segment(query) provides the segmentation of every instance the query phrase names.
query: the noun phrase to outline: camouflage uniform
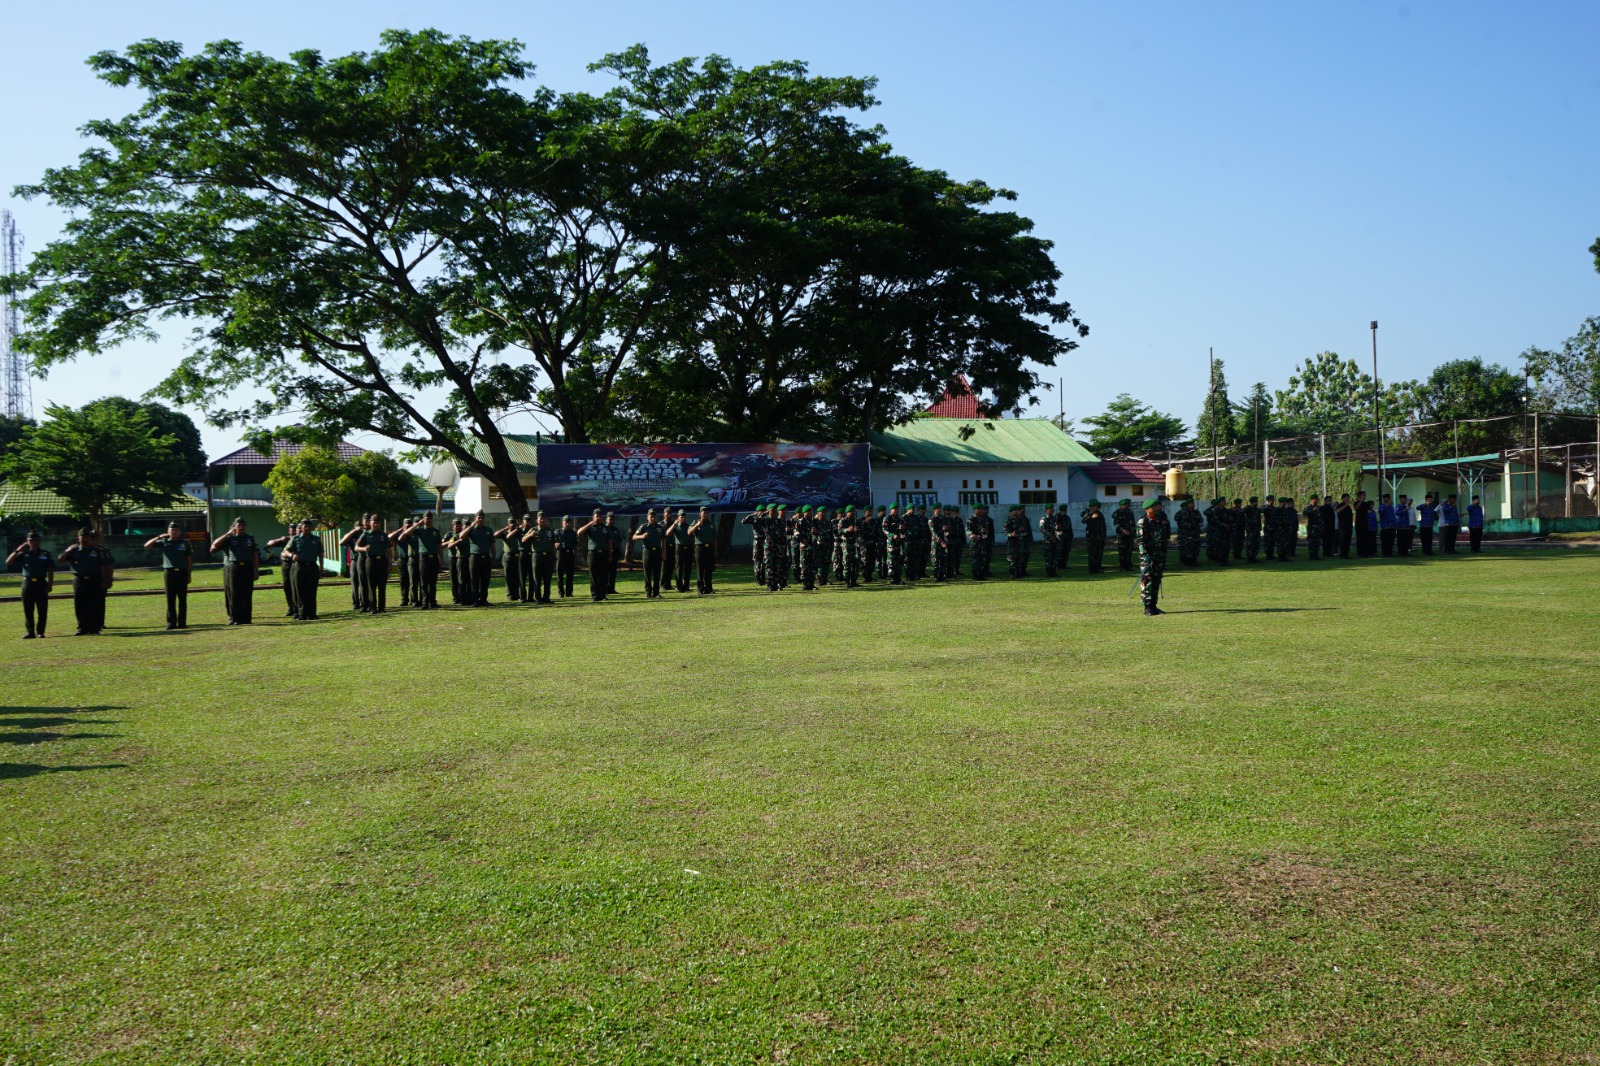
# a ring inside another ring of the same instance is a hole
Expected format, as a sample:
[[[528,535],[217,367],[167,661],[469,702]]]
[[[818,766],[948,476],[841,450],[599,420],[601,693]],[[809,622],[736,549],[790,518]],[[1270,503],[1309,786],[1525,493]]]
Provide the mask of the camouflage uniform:
[[[841,515],[837,535],[840,548],[840,562],[842,566],[842,574],[847,588],[859,587],[860,581],[860,525],[852,507],[847,507]]]
[[[859,548],[861,555],[861,567],[863,580],[872,581],[877,579],[882,557],[882,529],[881,525],[883,509],[880,504],[879,511],[874,511],[869,507],[861,521],[859,531]]]
[[[1060,569],[1064,571],[1068,565],[1074,539],[1074,532],[1066,504],[1060,504],[1057,510],[1057,534],[1059,543],[1058,552]]]
[[[1306,542],[1308,558],[1314,561],[1319,560],[1321,536],[1321,510],[1318,502],[1313,501],[1302,512],[1306,520]]]
[[[794,544],[798,565],[798,579],[803,589],[808,591],[815,589],[816,569],[816,538],[815,517],[810,511],[810,505],[802,505],[795,521]]]
[[[1098,501],[1094,501],[1081,513],[1080,518],[1083,523],[1089,573],[1104,573],[1103,558],[1106,541],[1106,522]]]
[[[949,561],[950,557],[949,544],[951,533],[942,508],[936,508],[929,520],[929,528],[932,575],[935,581],[942,582],[949,577]]]
[[[1288,561],[1296,556],[1298,538],[1298,516],[1291,499],[1285,497],[1277,509],[1279,520],[1277,542],[1279,561]]]
[[[1059,539],[1057,528],[1056,512],[1052,509],[1044,514],[1039,521],[1039,529],[1045,575],[1052,578],[1057,576],[1059,560]]]
[[[1170,536],[1170,525],[1163,510],[1152,516],[1148,512],[1137,521],[1137,532],[1140,548],[1140,571],[1139,586],[1144,610],[1147,615],[1162,614],[1158,605],[1161,585],[1165,567],[1167,546]]]
[[[1230,523],[1230,542],[1233,560],[1243,560],[1246,537],[1246,531],[1245,512],[1243,506],[1243,500],[1236,498],[1233,502],[1233,506],[1228,512]]]
[[[1013,507],[1004,526],[1004,531],[1007,537],[1007,555],[1010,574],[1013,578],[1026,578],[1032,542],[1032,527],[1021,505]]]
[[[960,576],[965,537],[962,523],[954,506],[947,506],[946,511],[947,550],[948,554],[947,567],[947,577],[952,580]]]
[[[1176,519],[1179,559],[1182,565],[1191,567],[1198,565],[1201,546],[1203,519],[1200,513],[1194,508],[1192,498],[1183,501],[1177,514]]]
[[[767,588],[772,592],[788,587],[789,568],[789,549],[788,520],[784,509],[780,506],[775,510],[769,509],[766,521],[765,548],[765,568]]]
[[[758,504],[753,512],[741,519],[742,524],[751,525],[752,551],[752,559],[755,583],[759,585],[767,585],[766,562],[766,546],[768,519],[765,509],[766,504]]]
[[[1215,564],[1224,566],[1228,564],[1227,552],[1228,536],[1225,514],[1221,499],[1212,501],[1205,513],[1206,533],[1205,541],[1207,557]]]
[[[1122,571],[1131,571],[1133,567],[1133,554],[1135,542],[1135,532],[1136,516],[1131,507],[1131,501],[1123,500],[1113,512],[1112,520],[1116,536],[1119,566]]]
[[[1256,497],[1251,497],[1243,510],[1244,557],[1250,563],[1258,561],[1261,545],[1261,534],[1262,514]]]
[[[889,584],[899,585],[904,583],[905,541],[905,532],[904,521],[896,508],[892,507],[881,522],[885,542],[884,565]]]
[[[1261,528],[1261,549],[1263,557],[1270,562],[1275,556],[1278,531],[1278,521],[1276,497],[1270,495],[1265,498],[1265,502],[1260,511]]]
[[[817,556],[816,575],[818,584],[825,585],[830,583],[834,571],[835,521],[824,507],[817,513],[815,525],[816,550]]]
[[[967,533],[972,549],[972,577],[976,580],[987,580],[991,575],[992,553],[995,533],[993,521],[988,514],[986,505],[978,505],[967,523]]]

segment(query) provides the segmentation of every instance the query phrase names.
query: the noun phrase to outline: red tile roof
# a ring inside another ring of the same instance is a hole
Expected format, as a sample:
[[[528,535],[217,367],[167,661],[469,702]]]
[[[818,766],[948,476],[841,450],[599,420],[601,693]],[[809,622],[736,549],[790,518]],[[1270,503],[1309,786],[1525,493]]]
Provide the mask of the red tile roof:
[[[941,399],[927,409],[926,413],[929,417],[972,419],[982,417],[982,407],[964,375],[959,375],[946,389]]]
[[[1164,483],[1164,477],[1153,465],[1143,460],[1131,459],[1103,461],[1093,466],[1083,468],[1083,474],[1096,484],[1104,485],[1127,484],[1147,484],[1158,485]]]
[[[252,447],[245,447],[211,462],[209,467],[231,466],[236,467],[273,466],[282,456],[296,454],[304,448],[300,443],[273,440],[271,457],[264,455]],[[363,453],[364,449],[342,441],[338,445],[338,453],[341,459],[348,460]]]

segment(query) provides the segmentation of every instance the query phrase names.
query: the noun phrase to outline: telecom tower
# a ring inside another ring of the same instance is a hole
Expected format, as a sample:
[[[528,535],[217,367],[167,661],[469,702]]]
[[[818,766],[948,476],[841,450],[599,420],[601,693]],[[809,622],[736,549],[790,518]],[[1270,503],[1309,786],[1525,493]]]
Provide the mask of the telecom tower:
[[[19,330],[19,314],[16,300],[0,292],[0,408],[5,416],[32,418],[31,378],[23,355],[15,349],[14,340]],[[0,211],[0,276],[20,272],[23,239],[10,210]]]

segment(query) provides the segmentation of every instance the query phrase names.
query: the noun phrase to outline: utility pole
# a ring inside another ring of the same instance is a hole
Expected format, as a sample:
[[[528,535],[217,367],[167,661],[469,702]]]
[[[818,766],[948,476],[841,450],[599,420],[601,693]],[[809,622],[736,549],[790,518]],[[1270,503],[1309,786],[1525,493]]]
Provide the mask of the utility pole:
[[[1377,338],[1378,322],[1374,319],[1370,325],[1372,337],[1373,371],[1373,410],[1375,430],[1377,437],[1377,497],[1381,499],[1384,483],[1384,443],[1379,398],[1380,384],[1378,372]]]
[[[1210,431],[1213,442],[1213,483],[1212,498],[1216,498],[1220,493],[1220,466],[1217,437],[1216,413],[1214,403],[1217,382],[1215,370],[1214,348],[1208,347],[1209,380],[1210,384],[1208,396],[1208,412],[1212,420]]]

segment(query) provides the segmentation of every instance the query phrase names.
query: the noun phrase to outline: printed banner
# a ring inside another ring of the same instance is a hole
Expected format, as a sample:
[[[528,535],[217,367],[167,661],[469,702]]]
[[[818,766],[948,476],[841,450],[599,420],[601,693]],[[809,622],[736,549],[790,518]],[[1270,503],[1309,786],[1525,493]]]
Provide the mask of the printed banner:
[[[758,504],[827,506],[864,505],[869,501],[868,444],[685,444],[607,445],[540,444],[537,448],[537,503],[548,515],[586,514],[598,508],[624,514],[639,514],[650,508],[683,507],[692,510],[705,506],[716,512],[750,511]]]

